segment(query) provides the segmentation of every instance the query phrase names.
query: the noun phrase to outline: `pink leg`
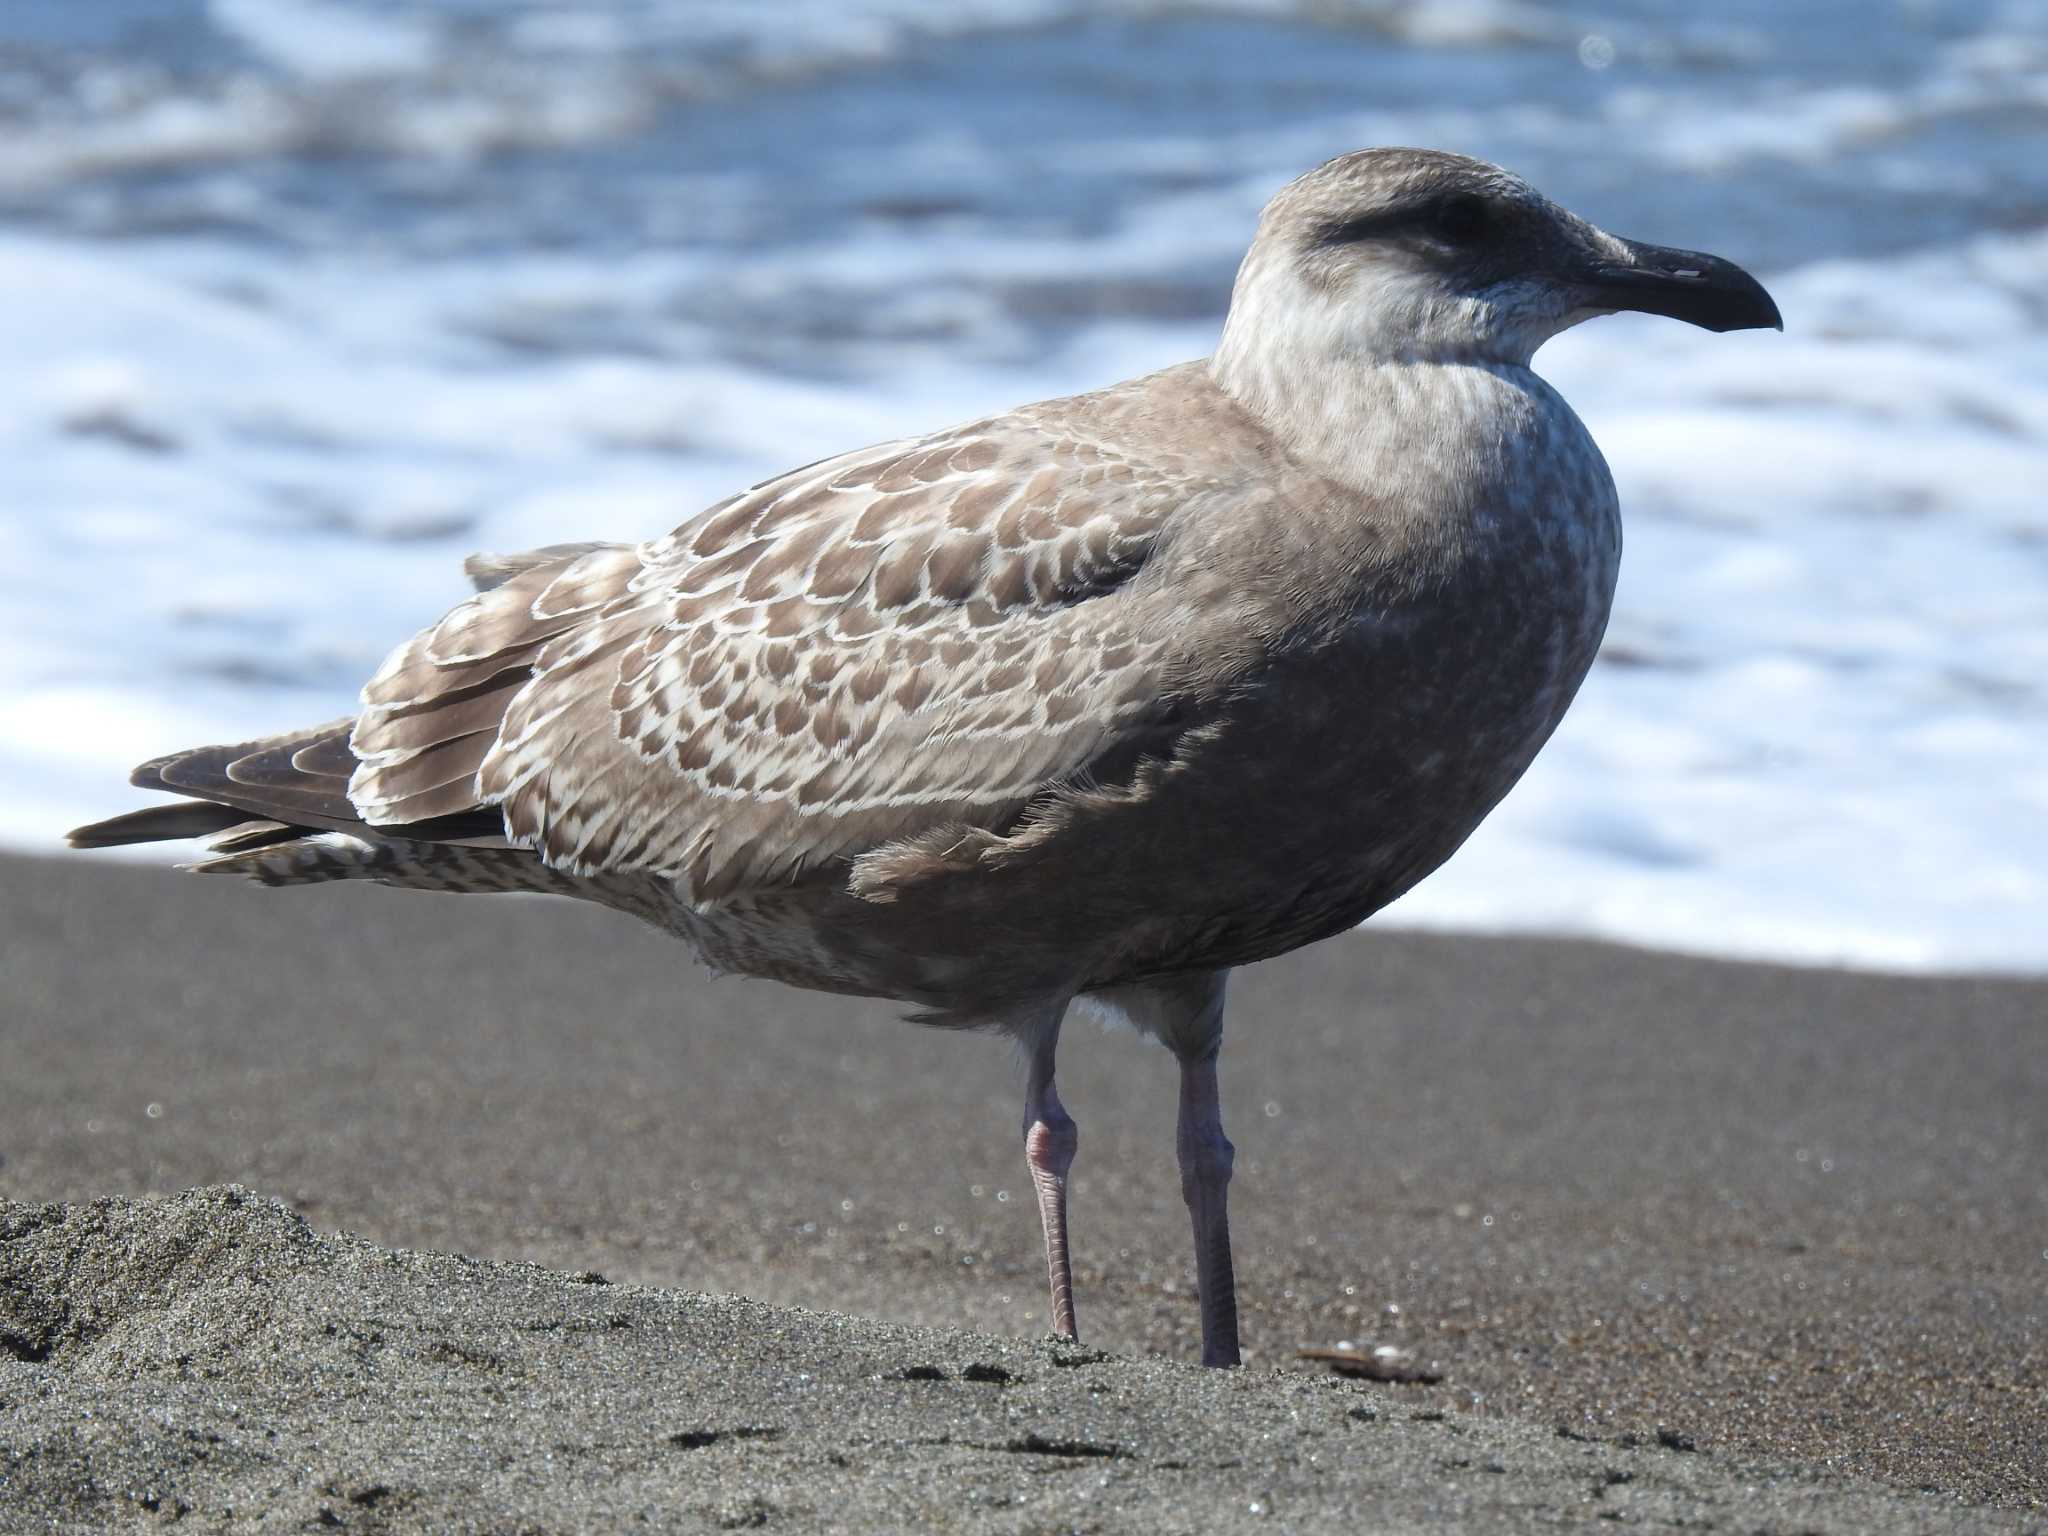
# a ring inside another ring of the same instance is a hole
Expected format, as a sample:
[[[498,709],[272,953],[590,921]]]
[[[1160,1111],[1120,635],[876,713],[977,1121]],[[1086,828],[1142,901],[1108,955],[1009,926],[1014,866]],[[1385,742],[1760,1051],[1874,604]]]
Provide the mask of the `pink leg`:
[[[1192,1221],[1203,1338],[1203,1365],[1232,1368],[1240,1364],[1235,1286],[1227,1216],[1227,1196],[1235,1150],[1222,1130],[1215,1049],[1196,1057],[1182,1059],[1177,1145],[1183,1193]]]
[[[1053,1042],[1049,1040],[1033,1054],[1024,1123],[1025,1148],[1043,1225],[1050,1290],[1053,1332],[1069,1338],[1077,1338],[1067,1231],[1067,1177],[1078,1143],[1078,1129],[1062,1104],[1053,1083]]]

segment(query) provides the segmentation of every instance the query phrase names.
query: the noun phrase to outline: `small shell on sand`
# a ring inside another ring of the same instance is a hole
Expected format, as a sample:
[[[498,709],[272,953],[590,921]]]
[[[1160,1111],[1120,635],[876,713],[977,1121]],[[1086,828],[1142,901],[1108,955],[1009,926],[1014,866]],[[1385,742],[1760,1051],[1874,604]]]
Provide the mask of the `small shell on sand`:
[[[1346,1342],[1336,1347],[1304,1349],[1296,1352],[1296,1358],[1326,1364],[1336,1375],[1393,1383],[1433,1384],[1442,1380],[1442,1373],[1419,1363],[1412,1352],[1389,1344],[1362,1350]]]

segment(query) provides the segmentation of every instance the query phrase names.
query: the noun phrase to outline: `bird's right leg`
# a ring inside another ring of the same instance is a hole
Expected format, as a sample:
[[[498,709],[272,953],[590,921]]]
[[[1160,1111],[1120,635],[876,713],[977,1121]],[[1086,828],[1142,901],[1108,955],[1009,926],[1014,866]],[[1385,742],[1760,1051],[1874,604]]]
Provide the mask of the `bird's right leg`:
[[[1056,1013],[1030,1044],[1030,1066],[1023,1126],[1026,1155],[1042,1220],[1051,1299],[1052,1328],[1056,1334],[1077,1339],[1067,1229],[1067,1177],[1078,1143],[1078,1127],[1065,1110],[1054,1084],[1054,1062],[1060,1018]]]
[[[1182,1057],[1177,1143],[1183,1195],[1190,1214],[1194,1240],[1205,1367],[1234,1367],[1240,1364],[1236,1295],[1227,1212],[1227,1197],[1235,1150],[1223,1131],[1216,1069],[1218,1041],[1202,1052]]]
[[[1235,1152],[1223,1129],[1216,1066],[1222,1035],[1227,972],[1173,976],[1118,990],[1112,1000],[1143,1031],[1159,1038],[1178,1058],[1181,1076],[1176,1144],[1183,1196],[1191,1221],[1202,1332],[1203,1365],[1233,1368],[1241,1363],[1235,1285],[1227,1211],[1227,1198]]]

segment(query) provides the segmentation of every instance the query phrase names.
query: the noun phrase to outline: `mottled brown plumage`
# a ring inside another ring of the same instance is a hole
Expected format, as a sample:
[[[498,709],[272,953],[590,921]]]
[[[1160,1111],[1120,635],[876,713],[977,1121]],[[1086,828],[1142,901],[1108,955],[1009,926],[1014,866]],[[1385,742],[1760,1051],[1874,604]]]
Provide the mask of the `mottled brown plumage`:
[[[680,934],[713,966],[810,988],[902,999],[932,1021],[1005,1027],[1032,1053],[1025,1139],[1044,1214],[1056,1327],[1072,1332],[1063,1189],[1075,1133],[1051,1083],[1059,1018],[1077,996],[1105,1004],[1166,1042],[1183,1061],[1182,1169],[1201,1269],[1206,1360],[1237,1359],[1223,1195],[1230,1164],[1214,1092],[1225,971],[1352,926],[1442,863],[1516,780],[1556,725],[1593,658],[1608,611],[1620,545],[1613,485],[1583,426],[1527,365],[1549,334],[1613,307],[1649,308],[1720,328],[1777,321],[1763,290],[1727,263],[1606,236],[1495,167],[1426,151],[1368,151],[1322,166],[1276,196],[1244,265],[1216,358],[813,464],[754,487],[644,545],[580,544],[470,562],[479,593],[398,649],[367,685],[355,721],[152,761],[135,781],[207,802],[126,816],[74,834],[82,844],[221,833],[210,869],[282,884],[356,877],[440,890],[546,890],[605,902]]]

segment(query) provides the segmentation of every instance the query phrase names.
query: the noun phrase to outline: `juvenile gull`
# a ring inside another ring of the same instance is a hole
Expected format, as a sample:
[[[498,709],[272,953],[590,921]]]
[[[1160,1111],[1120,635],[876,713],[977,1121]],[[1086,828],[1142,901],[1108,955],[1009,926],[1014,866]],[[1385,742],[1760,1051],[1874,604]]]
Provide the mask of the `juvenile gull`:
[[[1639,309],[1722,331],[1781,324],[1762,286],[1728,261],[1606,235],[1499,168],[1443,152],[1382,148],[1339,157],[1286,186],[1264,210],[1213,359],[808,465],[717,504],[648,544],[572,544],[468,562],[478,593],[396,650],[366,686],[354,720],[153,759],[132,782],[190,797],[75,831],[77,847],[218,834],[204,869],[282,885],[352,878],[441,891],[552,891],[615,906],[681,936],[715,969],[914,1004],[925,1023],[999,1029],[1029,1058],[1023,1136],[1044,1229],[1054,1329],[1075,1335],[1065,1196],[1078,1133],[1054,1086],[1055,1043],[1076,999],[1124,1017],[1179,1058],[1177,1155],[1193,1229],[1205,1364],[1240,1359],[1225,1202],[1233,1155],[1221,1125],[1216,1071],[1228,970],[1352,927],[1441,865],[1515,782],[1554,729],[1591,663],[1608,615],[1621,541],[1613,482],[1584,426],[1528,365],[1541,342],[1587,317]]]

